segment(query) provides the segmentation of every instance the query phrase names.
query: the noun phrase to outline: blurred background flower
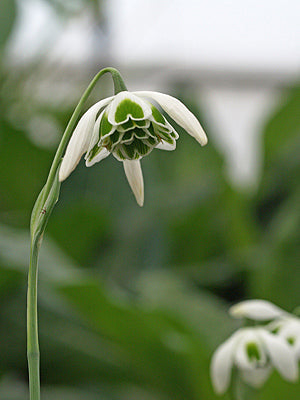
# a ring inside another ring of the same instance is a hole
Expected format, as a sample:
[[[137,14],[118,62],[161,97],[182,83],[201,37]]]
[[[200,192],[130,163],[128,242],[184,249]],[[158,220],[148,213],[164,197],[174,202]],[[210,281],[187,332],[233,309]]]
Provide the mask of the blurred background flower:
[[[137,207],[118,164],[109,159],[87,171],[82,161],[62,187],[60,200],[52,215],[41,255],[39,291],[42,399],[167,400],[216,399],[209,378],[209,364],[212,353],[238,325],[227,316],[228,304],[248,298],[264,298],[291,312],[300,303],[299,162],[300,98],[299,77],[300,51],[299,2],[295,0],[198,1],[194,0],[110,0],[1,0],[0,7],[0,314],[0,399],[22,400],[27,398],[27,380],[25,315],[30,213],[35,199],[45,181],[54,152],[66,124],[81,94],[94,74],[103,67],[111,65],[120,70],[130,90],[156,90],[178,97],[199,118],[211,142],[201,149],[178,128],[177,152],[155,152],[143,162],[147,203],[142,210]],[[293,400],[299,397],[300,385],[284,382],[275,371],[262,390],[260,400],[280,398]],[[107,76],[96,89],[87,107],[112,93],[112,84]]]

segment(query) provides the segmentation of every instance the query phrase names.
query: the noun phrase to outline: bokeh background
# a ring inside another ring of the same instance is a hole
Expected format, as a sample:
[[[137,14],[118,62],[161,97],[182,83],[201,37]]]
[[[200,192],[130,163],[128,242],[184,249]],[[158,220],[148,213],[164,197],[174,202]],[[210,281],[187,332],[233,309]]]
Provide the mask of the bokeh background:
[[[228,317],[228,307],[235,302],[250,298],[267,299],[290,311],[300,304],[300,236],[299,229],[300,209],[299,162],[300,98],[299,77],[300,55],[299,2],[291,0],[238,1],[148,0],[0,0],[0,382],[0,400],[27,400],[26,323],[26,291],[29,244],[29,222],[32,206],[47,176],[56,147],[69,118],[83,91],[95,73],[105,65],[119,68],[130,90],[157,90],[177,96],[200,118],[210,142],[204,149],[178,128],[180,138],[175,152],[153,151],[142,163],[145,181],[145,207],[137,207],[120,164],[112,157],[87,170],[83,162],[62,186],[60,199],[50,219],[40,258],[39,303],[42,396],[44,400],[62,399],[141,400],[211,400],[219,398],[213,393],[209,377],[209,362],[214,350],[239,324]],[[275,372],[260,394],[260,400],[279,399],[295,400],[300,397],[300,385],[286,383]],[[112,81],[105,76],[93,93],[89,103],[112,94]]]

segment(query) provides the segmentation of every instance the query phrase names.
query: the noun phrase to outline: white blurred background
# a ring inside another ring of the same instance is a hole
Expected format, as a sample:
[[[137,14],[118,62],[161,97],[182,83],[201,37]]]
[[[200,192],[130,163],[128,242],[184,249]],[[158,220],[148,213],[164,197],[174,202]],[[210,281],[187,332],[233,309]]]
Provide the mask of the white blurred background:
[[[67,18],[58,15],[46,0],[20,0],[18,22],[6,52],[10,63],[27,63],[42,57],[57,70],[64,68],[66,75],[78,74],[82,66],[95,70],[100,67],[111,65],[119,68],[127,81],[129,89],[152,89],[168,92],[176,79],[191,86],[207,119],[206,123],[222,151],[227,155],[227,169],[232,180],[242,187],[254,185],[260,170],[260,128],[276,104],[283,89],[298,80],[300,67],[300,2],[296,0],[137,0],[112,0],[100,2],[99,15],[95,15],[95,8],[86,8],[80,0],[60,2],[73,14]]]

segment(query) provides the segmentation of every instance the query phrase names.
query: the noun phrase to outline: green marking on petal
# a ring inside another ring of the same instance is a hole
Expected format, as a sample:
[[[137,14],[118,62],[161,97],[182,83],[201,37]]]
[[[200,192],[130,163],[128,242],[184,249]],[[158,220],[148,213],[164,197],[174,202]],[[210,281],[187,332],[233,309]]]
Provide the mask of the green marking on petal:
[[[120,134],[121,136],[120,132],[116,131],[114,133],[109,136],[110,142],[112,146],[112,149],[120,140]]]
[[[286,339],[287,341],[290,345],[294,345],[296,341],[295,337],[289,337]]]
[[[156,122],[157,121],[158,123],[165,124],[165,120],[163,116],[160,112],[156,107],[152,105],[151,110],[152,108],[152,115]]]
[[[132,131],[129,131],[125,132],[122,138],[121,142],[122,144],[125,143],[131,143],[133,141],[134,137],[134,131],[130,130]]]
[[[167,125],[163,126],[162,126],[153,122],[153,126],[155,131],[157,132],[170,133],[172,131],[172,127],[166,126]]]
[[[101,120],[100,127],[100,137],[102,137],[109,134],[112,131],[113,127],[108,120],[108,116],[105,112]]]
[[[252,361],[253,359],[258,361],[262,358],[261,357],[258,346],[257,345],[255,342],[248,342],[246,348],[247,354],[249,359]]]
[[[127,131],[135,128],[135,124],[130,118],[129,120],[118,127],[118,129],[125,131]]]
[[[135,147],[134,143],[132,143],[127,145],[125,144],[124,143],[123,148],[126,155],[129,159],[134,159],[135,157]]]
[[[161,132],[157,132],[157,136],[161,139],[162,139],[167,142],[169,143],[173,143],[174,141],[172,137],[168,134]]]
[[[91,150],[89,153],[88,158],[89,163],[95,156],[97,156],[102,149],[102,147],[100,147],[96,144]]]
[[[133,143],[134,144],[136,149],[139,154],[139,155],[143,156],[147,154],[151,149],[143,142],[141,140],[135,139]]]
[[[159,143],[159,139],[158,138],[154,138],[150,136],[148,137],[146,138],[148,139],[144,139],[144,143],[145,143],[150,146],[154,146],[158,144]]]
[[[134,130],[134,134],[137,139],[145,139],[149,137],[148,132],[142,129],[137,128]]]
[[[140,120],[134,121],[134,123],[137,127],[142,128],[148,128],[150,124],[150,120],[146,119],[144,120]]]
[[[148,134],[154,138],[156,138],[158,136],[154,129],[153,123],[150,123],[152,124],[148,127],[147,131],[150,133]]]
[[[170,137],[164,136],[161,138],[166,142],[170,144],[174,144],[174,140]]]
[[[120,102],[118,106],[117,107],[115,114],[115,119],[116,123],[121,123],[121,122],[126,120],[128,116],[131,116],[131,118],[136,119],[140,119],[144,118],[144,113],[142,107],[138,104],[131,100],[127,98]]]
[[[121,160],[125,160],[125,158],[121,151],[119,150],[121,149],[117,149],[116,154]]]

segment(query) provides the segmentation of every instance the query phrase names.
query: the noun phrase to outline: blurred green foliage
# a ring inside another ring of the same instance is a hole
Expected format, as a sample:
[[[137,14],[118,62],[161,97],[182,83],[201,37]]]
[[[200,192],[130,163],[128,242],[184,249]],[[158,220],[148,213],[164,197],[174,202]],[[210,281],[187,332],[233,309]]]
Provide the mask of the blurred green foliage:
[[[43,399],[164,400],[206,400],[219,398],[213,393],[209,376],[209,365],[212,352],[237,326],[228,316],[227,311],[230,303],[246,298],[265,298],[290,311],[300,303],[299,165],[300,89],[296,87],[283,93],[282,103],[266,125],[263,137],[264,161],[262,174],[257,191],[243,192],[232,186],[224,172],[225,159],[212,141],[202,149],[182,131],[176,152],[154,152],[142,161],[146,187],[144,208],[138,208],[128,186],[120,163],[111,157],[87,171],[82,162],[62,187],[60,200],[51,217],[40,259],[39,299],[42,393]],[[12,72],[2,66],[0,96],[0,305],[0,399],[24,400],[27,396],[26,332],[25,324],[26,284],[29,248],[29,218],[34,201],[46,178],[55,149],[38,146],[32,139],[25,121],[40,111],[24,95],[24,81],[32,78],[36,70]],[[294,400],[299,396],[300,385],[288,384],[274,373],[260,395],[261,400],[278,398]],[[9,35],[15,13],[14,2],[1,1],[1,8],[9,17],[1,35],[1,47]],[[65,108],[49,106],[42,112],[66,124],[74,104],[69,104]],[[194,96],[189,88],[178,93],[182,100],[203,120],[191,100]],[[16,105],[23,110],[23,121],[11,118]],[[54,5],[64,4],[56,0]]]

